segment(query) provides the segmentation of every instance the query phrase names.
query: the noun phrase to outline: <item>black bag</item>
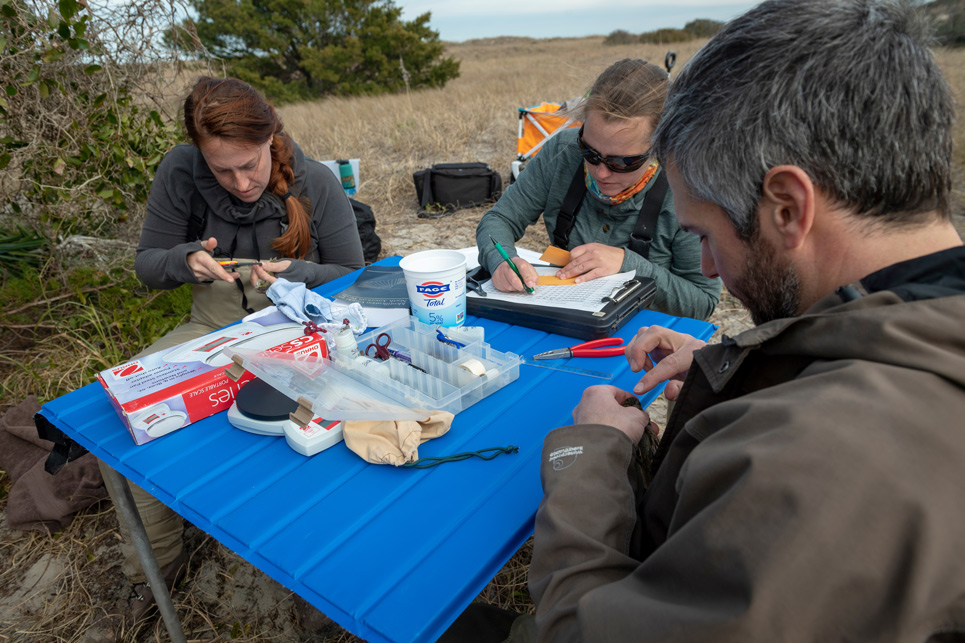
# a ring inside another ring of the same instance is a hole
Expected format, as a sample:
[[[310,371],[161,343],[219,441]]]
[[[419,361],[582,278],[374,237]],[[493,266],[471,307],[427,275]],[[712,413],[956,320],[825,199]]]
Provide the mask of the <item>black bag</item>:
[[[450,214],[458,209],[472,207],[495,201],[502,192],[502,177],[484,162],[436,164],[430,168],[418,171],[412,174],[421,210],[418,216],[422,218],[435,218]]]
[[[376,222],[374,213],[371,207],[354,199],[349,198],[356,218],[359,236],[361,241],[364,259],[366,264],[370,264],[377,259],[381,251],[381,240],[375,231]]]

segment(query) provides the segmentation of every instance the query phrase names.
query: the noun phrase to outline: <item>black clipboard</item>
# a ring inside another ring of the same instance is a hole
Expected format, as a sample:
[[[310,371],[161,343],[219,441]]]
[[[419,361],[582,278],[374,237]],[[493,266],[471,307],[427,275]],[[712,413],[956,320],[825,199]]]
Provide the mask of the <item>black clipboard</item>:
[[[556,334],[582,339],[597,339],[611,336],[639,311],[645,309],[652,301],[656,293],[656,286],[652,278],[636,278],[626,282],[607,297],[610,301],[598,312],[574,310],[568,308],[527,305],[467,295],[467,312],[471,315],[537,329]],[[491,275],[481,266],[467,273],[467,291],[481,292],[481,284],[489,280]]]

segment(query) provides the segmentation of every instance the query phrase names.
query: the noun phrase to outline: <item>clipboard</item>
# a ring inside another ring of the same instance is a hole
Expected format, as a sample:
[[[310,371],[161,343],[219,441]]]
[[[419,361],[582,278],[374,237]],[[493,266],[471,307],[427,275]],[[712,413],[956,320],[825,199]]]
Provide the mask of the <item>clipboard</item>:
[[[596,339],[610,337],[638,312],[648,307],[657,292],[654,280],[650,278],[636,278],[626,282],[607,297],[610,301],[598,312],[583,311],[560,307],[532,306],[505,301],[489,300],[484,297],[467,297],[467,312],[472,315],[545,331],[556,334],[582,339]],[[474,290],[491,278],[487,270],[481,266],[467,273],[467,289]]]

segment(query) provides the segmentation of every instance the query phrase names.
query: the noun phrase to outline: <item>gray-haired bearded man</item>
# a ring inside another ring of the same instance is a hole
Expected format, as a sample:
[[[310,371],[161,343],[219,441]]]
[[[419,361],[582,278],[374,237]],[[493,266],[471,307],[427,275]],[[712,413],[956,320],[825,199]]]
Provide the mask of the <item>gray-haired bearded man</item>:
[[[757,327],[712,347],[660,327],[642,328],[626,352],[633,369],[648,371],[635,389],[639,393],[669,379],[667,396],[678,400],[658,449],[654,482],[644,491],[633,453],[650,420],[645,412],[621,405],[631,394],[608,386],[589,388],[574,412],[575,425],[553,431],[546,439],[541,473],[545,495],[537,517],[530,587],[537,606],[538,641],[726,642],[731,641],[965,641],[965,532],[961,496],[965,483],[965,248],[950,219],[953,105],[950,92],[929,50],[911,4],[856,0],[777,0],[763,3],[725,26],[674,80],[653,149],[666,168],[680,226],[701,237],[703,274],[718,277],[750,309]],[[581,452],[569,467],[554,469],[553,454]]]

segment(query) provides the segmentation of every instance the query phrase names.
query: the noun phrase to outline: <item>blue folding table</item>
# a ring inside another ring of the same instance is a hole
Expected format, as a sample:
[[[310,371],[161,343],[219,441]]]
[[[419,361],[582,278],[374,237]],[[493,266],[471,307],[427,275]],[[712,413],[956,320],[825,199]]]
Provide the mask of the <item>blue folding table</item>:
[[[419,457],[436,457],[512,444],[520,451],[486,461],[475,458],[422,470],[368,464],[341,444],[308,458],[290,449],[283,438],[254,435],[230,426],[223,412],[138,447],[119,420],[100,385],[94,383],[45,404],[40,412],[47,420],[122,474],[286,587],[293,590],[347,630],[368,641],[401,643],[435,641],[533,533],[535,513],[541,498],[539,462],[543,439],[551,429],[572,423],[571,412],[586,387],[606,380],[521,364],[519,379],[457,415],[448,434],[419,446]],[[485,340],[497,350],[526,356],[582,341],[470,316],[466,324],[485,327]],[[629,341],[641,325],[663,325],[707,340],[716,327],[708,323],[644,310],[616,333]],[[614,374],[610,383],[630,391],[639,377],[621,357],[570,360],[569,364]],[[357,272],[315,289],[328,296],[352,284]],[[641,399],[646,407],[659,393],[655,390]],[[398,263],[398,256],[378,263]]]

